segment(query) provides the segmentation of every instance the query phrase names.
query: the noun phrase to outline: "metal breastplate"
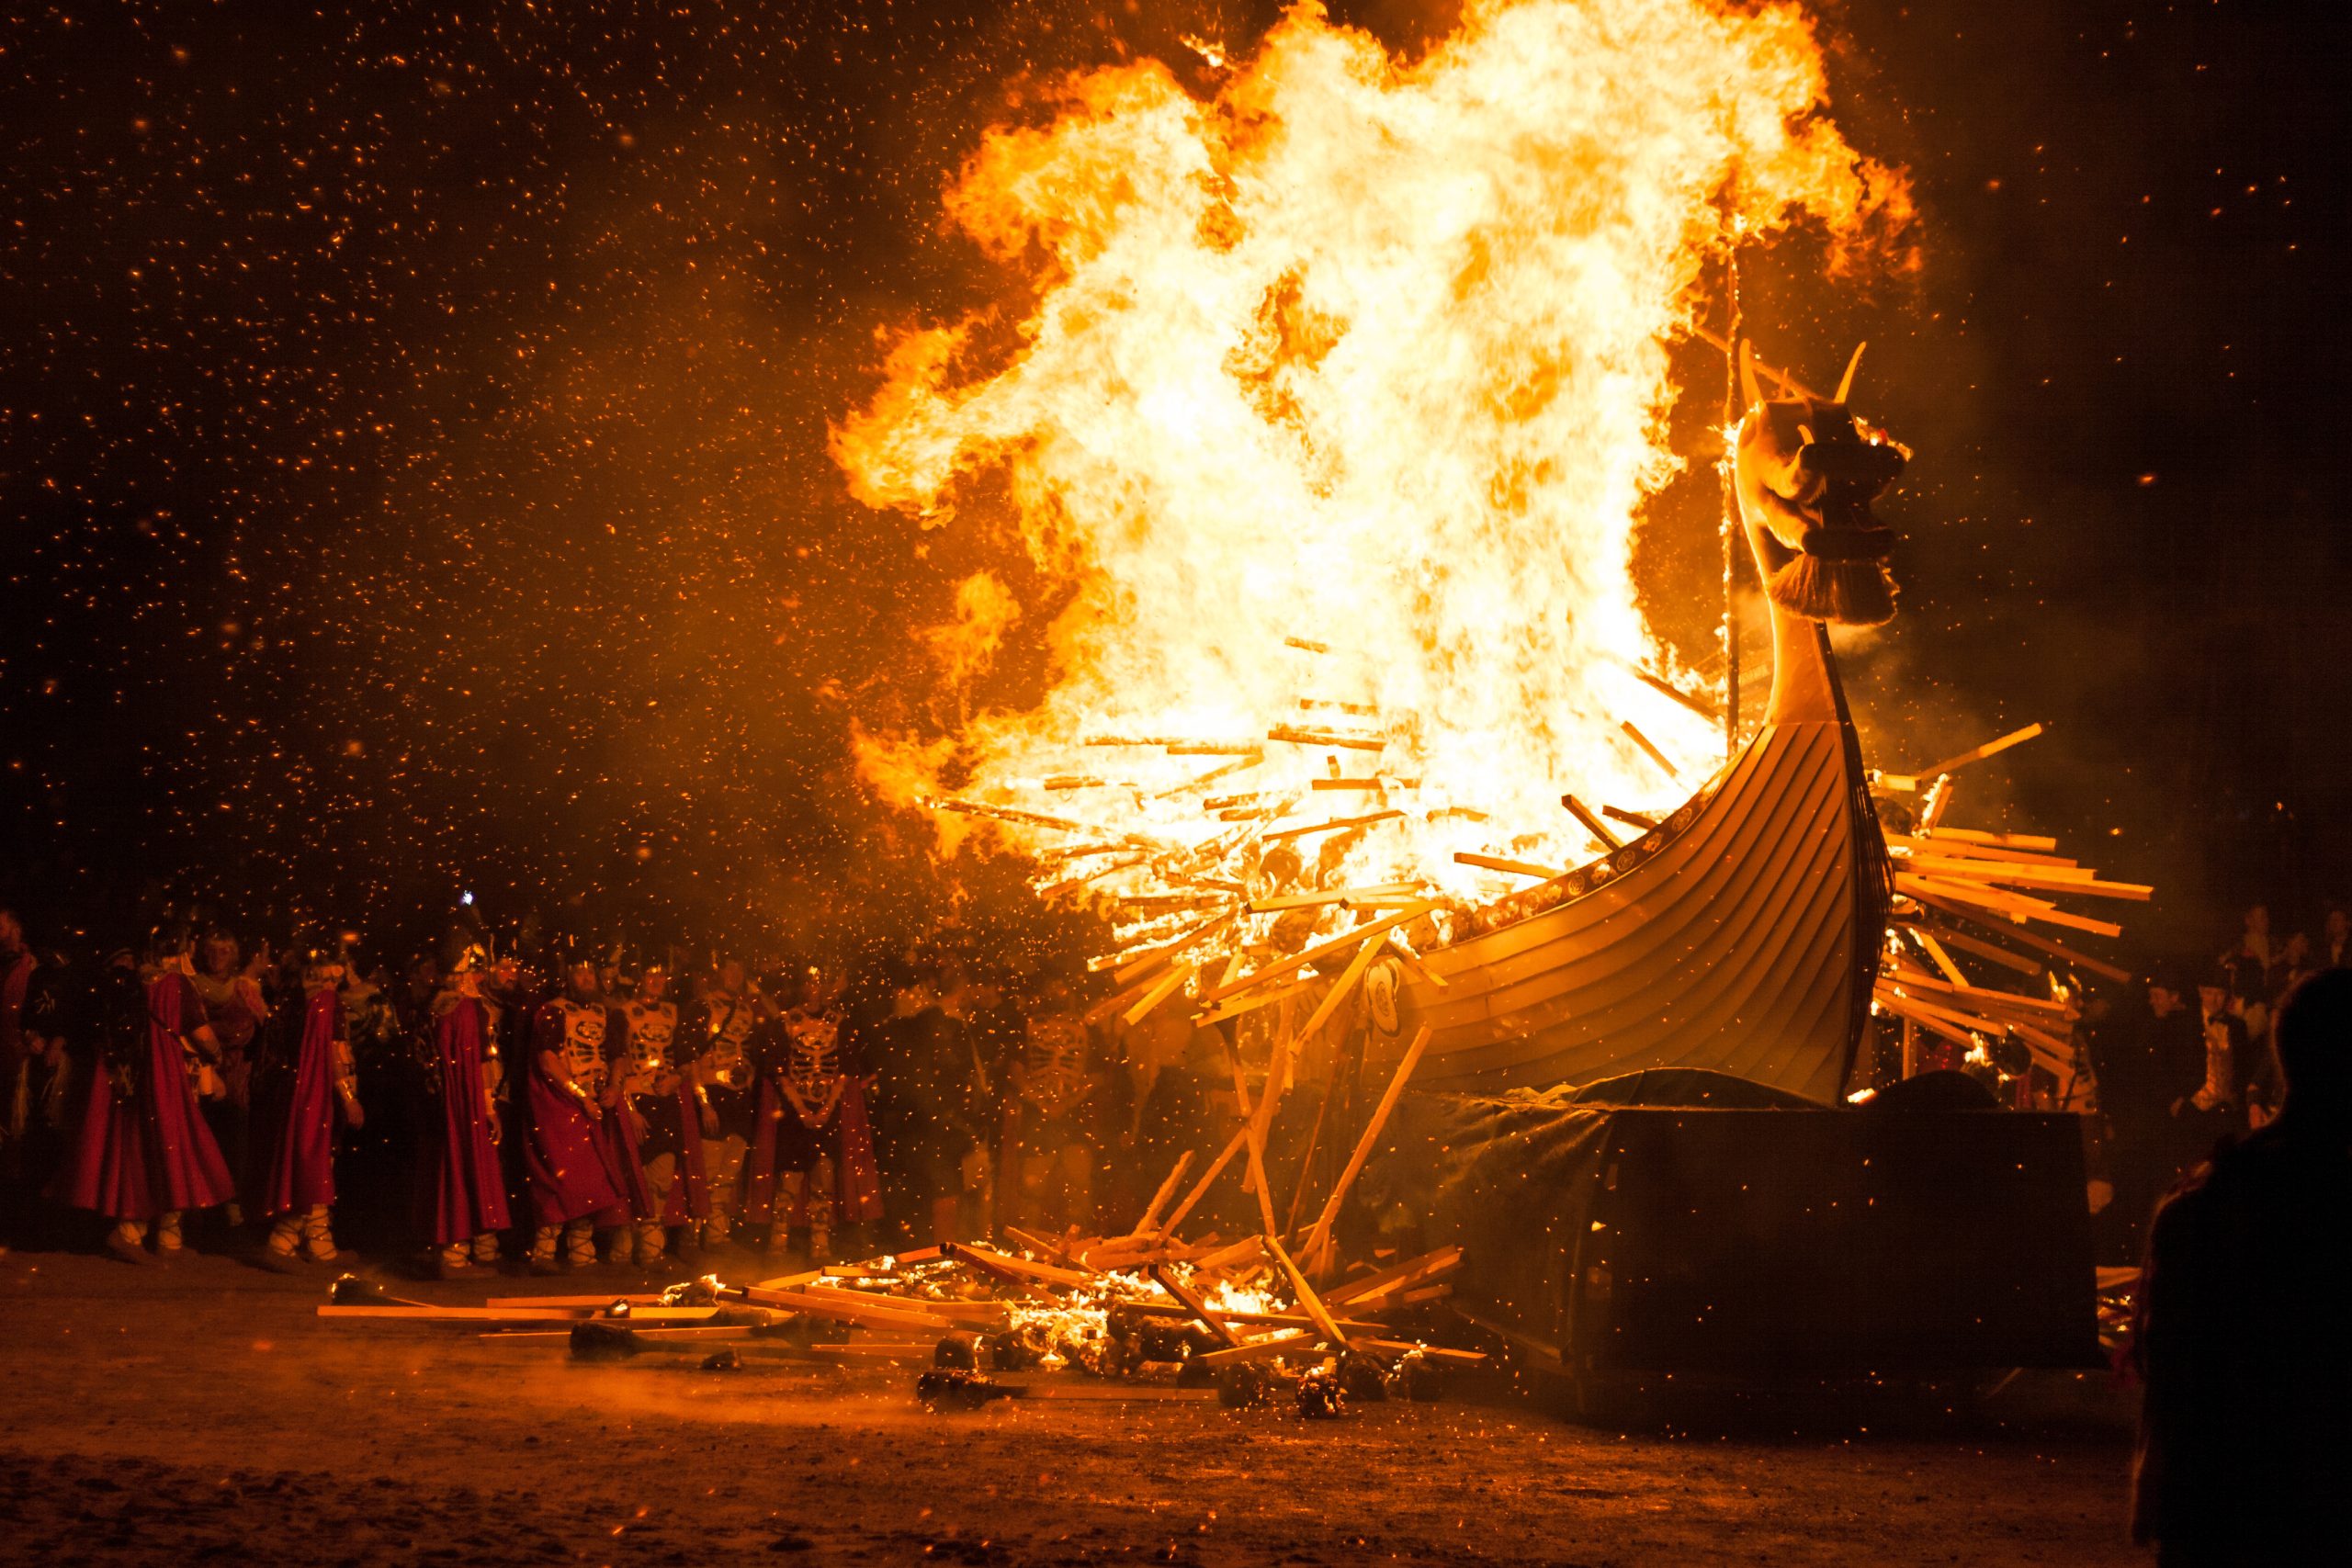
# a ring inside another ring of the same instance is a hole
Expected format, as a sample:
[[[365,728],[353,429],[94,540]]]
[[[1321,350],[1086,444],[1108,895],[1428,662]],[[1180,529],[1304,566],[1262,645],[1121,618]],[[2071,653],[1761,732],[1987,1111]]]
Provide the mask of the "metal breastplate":
[[[817,1017],[793,1020],[787,1023],[786,1072],[804,1098],[826,1092],[841,1070],[838,1021],[830,1018]]]
[[[1048,1119],[1065,1114],[1083,1097],[1088,1087],[1085,1036],[1034,1033],[1024,1041],[1022,1051],[1022,1098]]]
[[[628,1024],[630,1052],[638,1072],[650,1074],[661,1072],[670,1066],[678,1015],[673,1005],[665,1002],[657,1004],[630,1003],[624,1011]]]
[[[602,1089],[607,1078],[604,1044],[607,1023],[603,1009],[567,1002],[561,1004],[563,1025],[561,1053],[566,1066],[577,1084],[593,1093]]]

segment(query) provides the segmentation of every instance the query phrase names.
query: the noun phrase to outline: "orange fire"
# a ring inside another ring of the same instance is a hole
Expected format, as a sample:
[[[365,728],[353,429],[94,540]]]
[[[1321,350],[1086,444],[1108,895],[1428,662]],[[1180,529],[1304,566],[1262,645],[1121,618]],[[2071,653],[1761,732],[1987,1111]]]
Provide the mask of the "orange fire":
[[[964,511],[1005,508],[1050,597],[1022,603],[998,575],[975,574],[922,645],[950,698],[967,693],[1015,622],[1049,640],[1055,683],[1035,710],[967,712],[946,736],[862,735],[866,773],[894,801],[971,807],[1049,866],[1042,880],[1129,898],[1133,914],[1250,886],[1269,836],[1298,850],[1307,883],[1414,885],[1481,899],[1519,883],[1453,862],[1457,851],[1566,867],[1590,852],[1561,794],[1641,812],[1679,803],[1721,760],[1720,733],[1633,675],[1672,665],[1636,606],[1628,563],[1637,513],[1678,466],[1667,446],[1668,341],[1690,327],[1702,268],[1735,243],[1808,220],[1850,240],[1902,207],[1901,181],[1854,152],[1826,116],[1820,49],[1797,9],[1688,0],[1487,0],[1427,56],[1407,62],[1302,3],[1203,97],[1153,60],[1069,79],[1050,125],[992,130],[945,197],[951,222],[1028,279],[1024,302],[902,336],[877,394],[834,432],[833,451],[859,501],[945,528]],[[1370,817],[1361,829],[1280,836],[1329,820]],[[1629,720],[1675,764],[1670,774],[1624,731]],[[945,842],[983,818],[942,812]]]

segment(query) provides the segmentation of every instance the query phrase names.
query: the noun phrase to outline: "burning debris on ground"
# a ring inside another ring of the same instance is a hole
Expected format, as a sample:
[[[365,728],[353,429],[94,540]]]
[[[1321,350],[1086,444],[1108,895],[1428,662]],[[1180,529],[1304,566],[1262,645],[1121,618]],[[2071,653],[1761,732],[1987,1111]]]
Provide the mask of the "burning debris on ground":
[[[1396,1263],[1351,1270],[1318,1293],[1272,1236],[1181,1245],[1161,1235],[1145,1248],[1107,1248],[1104,1238],[1074,1238],[1050,1249],[1064,1264],[976,1243],[950,1244],[736,1285],[709,1275],[650,1294],[492,1297],[482,1308],[441,1306],[396,1297],[355,1274],[338,1278],[317,1315],[336,1325],[433,1325],[479,1336],[486,1344],[537,1347],[591,1363],[663,1358],[707,1371],[740,1371],[745,1358],[840,1368],[850,1363],[921,1369],[911,1391],[928,1407],[963,1408],[1036,1391],[1022,1375],[1068,1373],[1136,1398],[1211,1396],[1234,1408],[1260,1404],[1292,1387],[1304,1414],[1336,1415],[1343,1399],[1440,1398],[1448,1371],[1483,1366],[1488,1353],[1457,1342],[1487,1337],[1440,1310],[1463,1256],[1458,1247]]]

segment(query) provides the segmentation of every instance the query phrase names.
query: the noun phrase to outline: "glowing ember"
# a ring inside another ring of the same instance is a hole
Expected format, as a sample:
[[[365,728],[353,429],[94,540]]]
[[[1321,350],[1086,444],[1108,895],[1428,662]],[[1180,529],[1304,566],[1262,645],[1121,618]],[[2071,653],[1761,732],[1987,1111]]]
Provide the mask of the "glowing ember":
[[[998,574],[976,574],[924,645],[958,713],[1015,621],[1045,624],[1055,684],[1035,711],[976,713],[951,736],[861,736],[865,770],[891,799],[977,803],[989,813],[939,818],[948,846],[979,819],[1029,850],[1073,849],[1042,880],[1120,895],[1134,914],[1182,923],[1168,906],[1274,886],[1259,873],[1264,837],[1291,842],[1319,886],[1427,885],[1481,897],[1523,882],[1453,863],[1457,851],[1565,867],[1591,847],[1560,795],[1651,813],[1682,799],[1721,756],[1718,732],[1634,675],[1668,659],[1637,609],[1628,568],[1636,514],[1670,473],[1667,340],[1689,325],[1702,266],[1733,243],[1808,217],[1849,238],[1903,206],[1900,182],[1856,155],[1822,114],[1823,67],[1807,22],[1792,7],[1728,11],[1702,0],[1529,0],[1476,5],[1454,37],[1409,64],[1301,6],[1204,100],[1152,61],[1071,79],[1052,125],[992,132],[946,197],[952,221],[1026,276],[1033,290],[1014,335],[989,311],[898,341],[880,392],[835,433],[834,454],[865,504],[1014,532],[1051,595],[1022,601]],[[1281,839],[1288,829],[1362,817],[1362,829]],[[1682,773],[1679,784],[1622,726],[1628,719]]]

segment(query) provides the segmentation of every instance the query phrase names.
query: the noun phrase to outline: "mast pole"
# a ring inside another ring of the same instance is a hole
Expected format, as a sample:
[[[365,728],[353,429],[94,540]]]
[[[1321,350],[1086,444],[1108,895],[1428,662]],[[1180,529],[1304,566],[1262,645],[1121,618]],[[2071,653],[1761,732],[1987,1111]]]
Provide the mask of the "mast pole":
[[[1720,638],[1724,671],[1724,720],[1726,762],[1736,760],[1738,752],[1741,674],[1738,636],[1734,593],[1737,561],[1745,545],[1738,511],[1735,476],[1736,432],[1744,414],[1737,365],[1742,321],[1736,247],[1726,256],[1726,285],[1729,310],[1724,337],[1725,372],[1723,421],[1724,450],[1719,464],[1721,496],[1722,615]]]

